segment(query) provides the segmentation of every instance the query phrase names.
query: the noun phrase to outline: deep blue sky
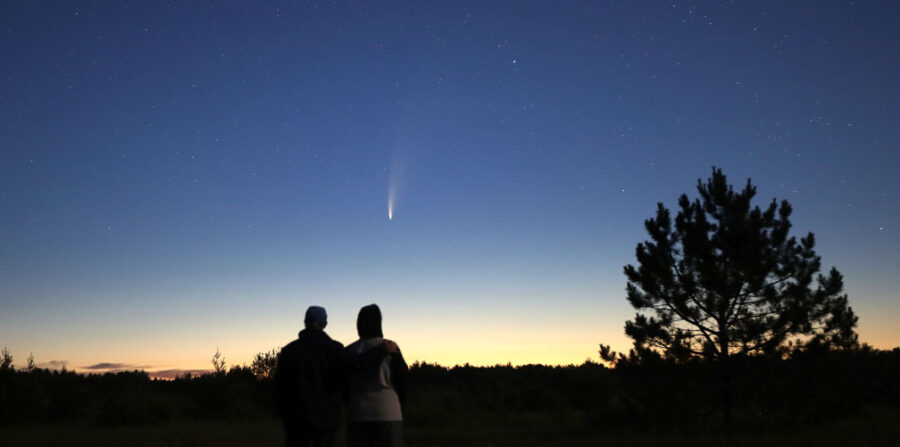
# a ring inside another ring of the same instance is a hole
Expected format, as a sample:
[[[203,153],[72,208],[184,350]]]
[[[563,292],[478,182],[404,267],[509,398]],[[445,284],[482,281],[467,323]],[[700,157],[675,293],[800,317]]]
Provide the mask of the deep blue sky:
[[[453,363],[578,362],[594,354],[599,341],[627,349],[621,326],[633,313],[625,301],[622,265],[634,262],[634,245],[645,238],[642,223],[661,201],[670,206],[717,165],[739,186],[752,177],[762,205],[777,196],[794,204],[795,234],[816,233],[824,265],[842,270],[863,340],[881,347],[898,345],[900,230],[900,57],[900,6],[890,2],[639,2],[577,3],[450,2],[274,3],[191,2],[166,6],[157,2],[4,2],[0,8],[0,300],[0,341],[21,358],[34,351],[38,361],[59,360],[77,368],[104,361],[148,367],[204,367],[217,346],[236,362],[291,340],[308,304],[326,305],[332,315],[331,333],[346,343],[353,340],[355,311],[374,301],[385,310],[385,330],[415,359]],[[386,218],[389,187],[396,193],[393,221]]]

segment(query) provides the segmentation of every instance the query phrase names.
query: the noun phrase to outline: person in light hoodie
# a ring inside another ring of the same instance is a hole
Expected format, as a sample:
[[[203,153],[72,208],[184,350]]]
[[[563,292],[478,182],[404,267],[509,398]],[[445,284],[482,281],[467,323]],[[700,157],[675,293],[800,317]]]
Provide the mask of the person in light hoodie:
[[[383,357],[377,368],[356,369],[349,374],[347,388],[348,446],[353,447],[399,447],[403,445],[402,427],[403,428],[402,406],[405,396],[405,389],[408,367],[396,343],[384,339],[381,326],[382,316],[378,305],[373,304],[362,307],[357,319],[357,328],[360,339],[345,348],[346,355],[351,359],[371,355],[372,349],[382,349]],[[380,348],[389,345],[388,349]]]

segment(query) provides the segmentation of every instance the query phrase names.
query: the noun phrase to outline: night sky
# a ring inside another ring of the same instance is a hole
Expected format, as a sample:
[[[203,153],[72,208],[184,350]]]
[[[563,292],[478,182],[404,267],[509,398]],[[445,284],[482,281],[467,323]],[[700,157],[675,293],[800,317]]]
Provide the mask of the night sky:
[[[0,3],[0,345],[9,347],[19,367],[32,352],[38,365],[91,371],[120,368],[159,370],[206,368],[218,347],[229,365],[249,362],[254,354],[284,345],[297,335],[307,305],[327,307],[330,335],[347,344],[355,340],[355,317],[360,306],[377,302],[384,312],[384,334],[398,342],[409,362],[569,364],[597,358],[597,343],[629,348],[622,326],[634,313],[625,299],[623,266],[630,263],[658,201],[673,209],[680,193],[696,196],[695,183],[719,166],[740,187],[750,178],[758,187],[757,205],[784,198],[794,206],[794,236],[815,232],[824,267],[841,270],[862,340],[882,349],[900,345],[900,175],[900,5],[894,2],[523,2],[250,2],[39,2]]]

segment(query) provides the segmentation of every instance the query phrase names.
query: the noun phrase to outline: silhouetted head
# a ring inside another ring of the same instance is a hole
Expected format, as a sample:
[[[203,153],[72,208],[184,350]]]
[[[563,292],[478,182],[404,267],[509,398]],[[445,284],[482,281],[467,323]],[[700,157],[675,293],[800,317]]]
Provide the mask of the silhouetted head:
[[[319,306],[311,306],[307,309],[304,322],[307,329],[316,329],[321,330],[325,328],[327,324],[327,315],[325,309]]]
[[[381,325],[382,316],[379,308],[376,304],[373,304],[362,307],[358,315],[357,322],[357,328],[360,339],[361,338],[383,337]]]

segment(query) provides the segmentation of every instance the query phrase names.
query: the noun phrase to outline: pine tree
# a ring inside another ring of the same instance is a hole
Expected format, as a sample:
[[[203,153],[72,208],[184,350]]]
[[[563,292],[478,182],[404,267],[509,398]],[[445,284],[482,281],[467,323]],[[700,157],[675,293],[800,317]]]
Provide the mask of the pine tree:
[[[765,210],[750,204],[757,191],[748,178],[745,189],[737,194],[720,169],[713,168],[712,177],[704,183],[698,180],[697,188],[700,198],[690,201],[686,194],[680,197],[673,228],[669,210],[659,203],[655,217],[644,222],[651,239],[638,244],[636,250],[637,266],[625,265],[627,299],[638,312],[633,320],[626,322],[625,332],[633,340],[636,354],[658,354],[676,361],[704,358],[718,363],[723,403],[723,415],[726,425],[731,425],[731,357],[745,355],[782,355],[790,350],[811,346],[834,348],[851,348],[857,346],[857,336],[854,330],[857,320],[844,293],[842,275],[833,267],[827,275],[820,274],[821,260],[814,250],[815,239],[811,232],[799,240],[789,235],[791,207],[787,201],[772,201]]]

